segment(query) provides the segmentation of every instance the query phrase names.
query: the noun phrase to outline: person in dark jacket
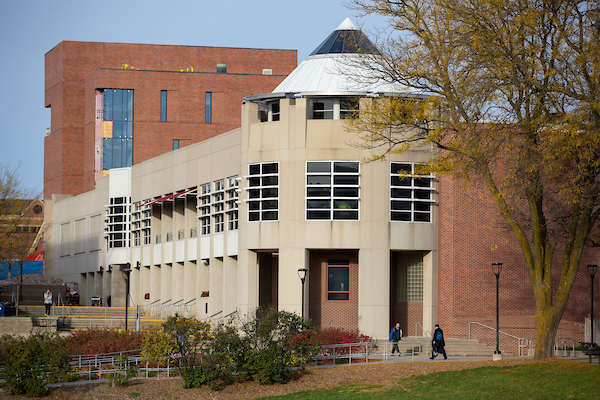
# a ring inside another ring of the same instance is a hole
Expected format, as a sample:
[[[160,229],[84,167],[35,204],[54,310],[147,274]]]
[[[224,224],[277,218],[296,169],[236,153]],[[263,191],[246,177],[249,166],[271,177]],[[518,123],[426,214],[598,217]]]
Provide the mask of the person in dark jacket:
[[[439,324],[435,324],[435,329],[432,340],[432,355],[429,359],[434,359],[437,354],[441,353],[444,357],[444,359],[448,359],[444,348],[445,344],[444,335],[442,330],[439,326]]]
[[[389,341],[393,343],[393,347],[391,353],[391,355],[393,355],[395,350],[397,352],[399,356],[401,355],[400,351],[398,347],[398,341],[402,340],[402,331],[400,327],[400,323],[398,321],[395,326],[392,329],[389,336]]]

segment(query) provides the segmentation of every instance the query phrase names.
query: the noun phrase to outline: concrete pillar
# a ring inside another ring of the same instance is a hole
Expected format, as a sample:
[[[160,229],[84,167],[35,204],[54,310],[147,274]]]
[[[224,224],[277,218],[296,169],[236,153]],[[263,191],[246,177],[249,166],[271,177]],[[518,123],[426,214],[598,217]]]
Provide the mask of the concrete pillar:
[[[438,285],[437,256],[437,251],[431,251],[423,256],[423,328],[425,332],[433,333],[437,322],[437,307]]]
[[[278,308],[281,310],[295,313],[300,315],[302,308],[302,284],[297,271],[301,268],[308,268],[307,251],[303,248],[282,248],[279,250],[278,285]],[[305,304],[308,298],[305,292]],[[305,283],[305,290],[307,290],[308,283]],[[309,308],[305,305],[305,312]]]
[[[360,249],[358,258],[359,282],[358,326],[361,332],[374,338],[387,340],[389,332],[390,323],[389,319],[390,315],[390,252],[388,248],[382,249]]]
[[[238,304],[238,312],[243,315],[257,308],[259,304],[259,274],[257,253],[253,251],[240,249],[238,256],[237,276],[238,286],[237,284]]]

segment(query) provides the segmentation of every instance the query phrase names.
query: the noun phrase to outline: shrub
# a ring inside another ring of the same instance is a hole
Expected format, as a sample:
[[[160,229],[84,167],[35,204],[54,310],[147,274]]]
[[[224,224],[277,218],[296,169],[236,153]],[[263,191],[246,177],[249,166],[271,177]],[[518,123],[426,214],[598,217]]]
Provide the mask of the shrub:
[[[186,388],[193,387],[197,384],[203,385],[206,379],[202,377],[203,373],[200,364],[202,357],[202,351],[207,348],[207,344],[209,340],[210,328],[209,324],[192,319],[182,318],[176,315],[163,323],[160,329],[151,330],[146,336],[142,345],[142,357],[150,363],[169,363],[175,366],[181,375]]]
[[[0,362],[4,369],[1,376],[5,380],[4,387],[13,394],[17,395],[40,396],[45,395],[48,391],[45,384],[54,383],[66,380],[70,371],[68,360],[68,348],[65,340],[56,334],[43,333],[31,335],[27,338],[17,337],[10,337],[5,340],[5,353]]]
[[[125,351],[140,349],[145,335],[143,332],[127,331],[121,331],[109,329],[89,329],[76,332],[68,336],[67,341],[70,350],[70,354],[76,355],[87,354],[98,354]]]
[[[122,387],[128,385],[130,381],[133,377],[137,376],[138,371],[137,367],[134,362],[132,364],[127,356],[120,356],[117,361],[117,367],[115,371],[107,374],[106,375],[108,382],[109,387],[112,387],[113,384],[118,387]]]

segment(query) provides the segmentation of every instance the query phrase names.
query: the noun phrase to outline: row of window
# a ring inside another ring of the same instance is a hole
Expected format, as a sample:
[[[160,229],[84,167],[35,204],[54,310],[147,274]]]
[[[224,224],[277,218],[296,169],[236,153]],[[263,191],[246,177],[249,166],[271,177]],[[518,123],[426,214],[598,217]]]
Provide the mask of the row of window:
[[[212,226],[214,233],[221,233],[225,231],[225,221],[227,218],[227,230],[232,231],[238,229],[238,190],[239,183],[238,178],[235,176],[201,185],[198,195],[198,209],[201,211],[199,216],[201,228],[201,235],[210,235]]]
[[[359,112],[359,98],[316,98],[309,101],[309,118],[318,120],[327,119],[343,119],[356,117]],[[262,122],[280,121],[280,101],[276,100],[266,104],[265,106],[259,108],[259,120]]]
[[[306,161],[305,194],[306,220],[360,220],[360,163],[356,161]],[[433,201],[433,175],[425,174],[418,170],[420,164],[408,163],[390,163],[390,221],[431,222],[431,212]],[[248,221],[269,221],[278,220],[278,203],[279,163],[263,163],[261,164],[250,164],[247,179],[248,183],[245,189],[247,192],[246,201],[248,205]]]
[[[13,233],[37,233],[41,227],[39,226],[15,226],[13,230]]]

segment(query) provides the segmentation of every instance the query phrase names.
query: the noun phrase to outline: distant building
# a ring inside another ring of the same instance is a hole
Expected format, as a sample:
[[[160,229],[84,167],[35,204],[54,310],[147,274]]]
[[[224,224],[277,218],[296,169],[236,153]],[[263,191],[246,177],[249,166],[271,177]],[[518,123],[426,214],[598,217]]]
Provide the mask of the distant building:
[[[4,200],[0,201],[3,213],[0,217],[0,280],[17,277],[21,272],[21,265],[23,274],[41,274],[43,270],[43,239],[44,205],[40,198],[32,200]]]
[[[95,189],[95,180],[114,168],[129,167],[169,151],[198,142],[238,127],[241,123],[239,108],[242,97],[252,94],[270,91],[297,66],[297,52],[293,50],[277,50],[115,43],[63,41],[45,55],[45,106],[52,109],[51,126],[45,139],[44,164],[44,199],[50,199],[52,194],[78,194]]]

